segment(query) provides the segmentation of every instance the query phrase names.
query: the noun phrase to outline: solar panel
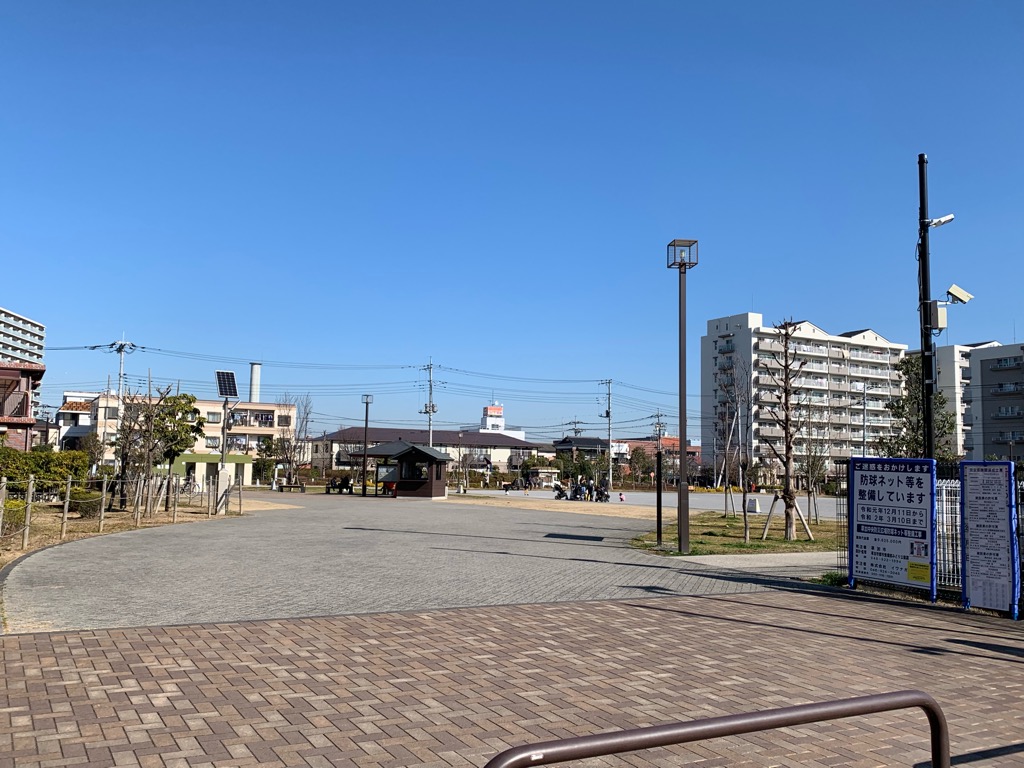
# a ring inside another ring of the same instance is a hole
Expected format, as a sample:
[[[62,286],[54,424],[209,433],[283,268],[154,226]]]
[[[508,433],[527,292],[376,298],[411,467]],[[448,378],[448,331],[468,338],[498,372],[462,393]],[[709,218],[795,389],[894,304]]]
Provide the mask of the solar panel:
[[[238,394],[234,371],[216,371],[216,378],[218,389],[218,393],[220,397],[229,398],[237,398]]]

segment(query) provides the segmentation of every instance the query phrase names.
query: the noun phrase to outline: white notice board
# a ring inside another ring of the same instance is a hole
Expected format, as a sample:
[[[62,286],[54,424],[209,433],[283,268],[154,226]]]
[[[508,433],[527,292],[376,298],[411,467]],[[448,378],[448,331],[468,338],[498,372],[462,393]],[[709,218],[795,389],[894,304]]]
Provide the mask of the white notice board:
[[[963,572],[963,603],[965,608],[975,607],[1009,612],[1016,620],[1020,594],[1020,567],[1016,534],[1016,510],[1014,468],[1011,462],[982,462],[961,463],[961,516]]]
[[[930,459],[904,459],[852,458],[851,463],[849,498],[849,575],[851,586],[858,579],[928,589],[932,600],[937,598],[935,547],[935,461]]]

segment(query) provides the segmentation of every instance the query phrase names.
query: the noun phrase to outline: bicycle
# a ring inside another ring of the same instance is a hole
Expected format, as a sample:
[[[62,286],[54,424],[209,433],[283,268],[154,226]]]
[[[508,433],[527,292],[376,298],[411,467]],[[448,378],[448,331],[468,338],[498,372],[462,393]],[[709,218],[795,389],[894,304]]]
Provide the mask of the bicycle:
[[[181,485],[179,489],[179,497],[187,497],[186,505],[191,505],[193,498],[202,494],[202,488],[197,482],[185,480]]]

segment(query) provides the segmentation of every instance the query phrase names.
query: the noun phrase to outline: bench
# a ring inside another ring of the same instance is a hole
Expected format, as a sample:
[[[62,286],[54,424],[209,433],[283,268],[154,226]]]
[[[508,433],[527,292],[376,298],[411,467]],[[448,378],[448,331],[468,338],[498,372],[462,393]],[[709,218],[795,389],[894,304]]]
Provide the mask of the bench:
[[[350,480],[346,479],[336,483],[328,483],[325,487],[325,493],[329,494],[334,491],[340,494],[347,492],[351,495],[353,493],[354,487]]]
[[[289,491],[297,489],[302,493],[305,493],[305,484],[278,484],[278,490],[283,493],[286,490],[290,490]]]

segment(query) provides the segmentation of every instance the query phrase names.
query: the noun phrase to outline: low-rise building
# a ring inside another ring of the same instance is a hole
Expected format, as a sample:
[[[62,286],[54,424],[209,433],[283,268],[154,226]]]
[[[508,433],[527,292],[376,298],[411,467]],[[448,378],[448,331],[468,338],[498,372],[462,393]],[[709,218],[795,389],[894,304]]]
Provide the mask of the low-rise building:
[[[484,472],[517,472],[525,459],[538,455],[546,447],[495,431],[457,430],[433,430],[433,447],[451,456],[454,466]],[[333,469],[357,469],[361,468],[364,433],[364,427],[349,427],[311,441],[313,464],[317,466],[317,455],[328,450],[333,457]],[[427,430],[415,429],[368,427],[366,437],[368,445],[372,446],[402,440],[412,445],[427,446],[431,437]]]
[[[228,411],[228,421],[226,426],[223,400],[197,400],[195,405],[204,421],[204,431],[190,450],[178,457],[172,471],[184,477],[190,477],[202,485],[217,474],[221,458],[222,446],[226,445],[225,462],[234,466],[235,478],[246,484],[252,484],[252,462],[264,440],[292,439],[296,408],[294,404],[235,402]],[[96,432],[106,447],[103,464],[114,466],[116,462],[115,443],[120,419],[119,399],[117,393],[67,393],[60,413],[78,416],[79,422],[74,433],[68,424],[68,437],[79,438],[90,431]],[[91,395],[88,405],[87,425],[82,423],[85,411],[82,407],[83,395]]]
[[[4,442],[7,446],[23,451],[30,450],[35,441],[36,425],[33,402],[45,372],[45,366],[40,363],[7,360],[0,362],[0,431],[4,436]]]

